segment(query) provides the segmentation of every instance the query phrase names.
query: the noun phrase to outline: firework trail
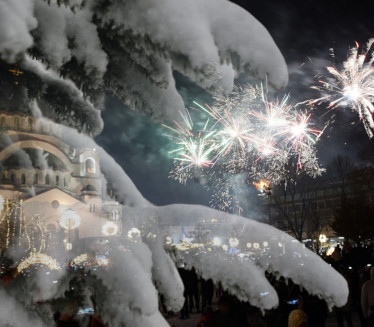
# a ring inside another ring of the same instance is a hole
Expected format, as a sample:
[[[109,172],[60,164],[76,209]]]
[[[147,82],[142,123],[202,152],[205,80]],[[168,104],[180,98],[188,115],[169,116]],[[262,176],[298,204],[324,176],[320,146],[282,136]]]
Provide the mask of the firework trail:
[[[344,61],[341,69],[334,67],[326,67],[330,75],[326,80],[320,80],[320,85],[312,87],[321,92],[322,96],[309,102],[311,104],[329,102],[328,108],[340,107],[345,108],[349,107],[358,113],[360,118],[363,122],[364,126],[369,138],[373,139],[374,119],[373,121],[374,108],[373,104],[374,100],[374,71],[373,64],[374,60],[373,51],[370,52],[374,39],[370,39],[361,53],[359,53],[359,43],[349,51],[348,59]]]

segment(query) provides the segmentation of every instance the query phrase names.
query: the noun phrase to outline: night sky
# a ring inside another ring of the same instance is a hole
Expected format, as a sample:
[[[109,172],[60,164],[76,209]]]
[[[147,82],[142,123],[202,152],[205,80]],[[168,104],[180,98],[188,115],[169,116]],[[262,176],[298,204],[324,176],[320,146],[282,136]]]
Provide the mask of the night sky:
[[[284,56],[288,66],[290,79],[288,87],[278,94],[290,93],[293,104],[319,95],[309,87],[316,83],[316,74],[326,74],[325,67],[333,64],[329,48],[334,48],[336,64],[346,59],[349,47],[355,45],[354,40],[364,45],[369,38],[374,37],[374,1],[344,1],[320,0],[276,1],[244,0],[234,2],[246,9],[267,28]],[[103,117],[106,124],[102,133],[95,140],[106,149],[124,169],[146,198],[152,202],[160,205],[172,203],[192,203],[209,204],[210,194],[196,181],[188,181],[186,187],[167,177],[174,161],[168,151],[172,149],[172,144],[163,134],[160,124],[138,113],[130,111],[115,99],[108,96]],[[348,110],[344,111],[326,112],[326,108],[320,108],[317,112],[323,121],[335,113],[335,121],[325,132],[317,147],[320,160],[324,167],[337,155],[345,155],[357,162],[357,154],[368,149],[370,143],[365,131],[356,114]],[[185,105],[189,109],[193,100],[207,102],[211,101],[210,95],[180,75],[176,74],[177,86],[185,101]],[[249,186],[248,199],[256,200],[256,192]]]

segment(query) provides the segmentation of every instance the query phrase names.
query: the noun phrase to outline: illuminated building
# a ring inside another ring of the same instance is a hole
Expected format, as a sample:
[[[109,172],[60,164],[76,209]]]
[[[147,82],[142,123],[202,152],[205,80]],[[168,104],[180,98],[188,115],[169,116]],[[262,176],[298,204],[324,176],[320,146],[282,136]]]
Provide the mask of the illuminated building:
[[[108,230],[104,227],[109,221],[118,228],[112,228],[109,236],[115,236],[121,234],[122,207],[115,201],[104,201],[102,196],[105,192],[100,171],[100,160],[94,148],[77,148],[62,141],[61,136],[62,131],[59,125],[50,123],[45,119],[21,114],[2,111],[0,115],[0,195],[4,201],[3,207],[0,215],[0,252],[6,251],[6,226],[1,229],[1,224],[5,225],[7,219],[14,219],[15,212],[11,213],[10,207],[16,203],[20,205],[23,211],[25,228],[31,228],[33,218],[38,217],[43,234],[47,241],[47,247],[61,245],[61,239],[74,245],[67,246],[67,250],[79,243],[84,246],[97,242],[108,236]],[[73,213],[80,223],[75,226],[71,225]],[[61,219],[66,219],[65,226]]]

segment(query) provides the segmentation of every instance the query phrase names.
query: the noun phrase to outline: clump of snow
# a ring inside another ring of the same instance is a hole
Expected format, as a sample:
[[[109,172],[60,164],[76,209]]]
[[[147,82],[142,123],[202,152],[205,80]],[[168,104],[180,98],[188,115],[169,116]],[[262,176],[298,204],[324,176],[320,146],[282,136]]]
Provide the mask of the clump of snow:
[[[0,57],[11,64],[29,50],[34,58],[43,62],[52,70],[73,81],[83,90],[87,99],[97,106],[101,105],[101,100],[106,91],[112,93],[131,108],[150,114],[157,119],[170,121],[182,119],[180,114],[185,112],[183,101],[176,89],[172,70],[177,70],[208,91],[232,90],[234,79],[241,73],[267,81],[269,85],[276,89],[281,89],[287,84],[288,76],[285,61],[267,30],[250,14],[240,7],[226,0],[190,1],[177,0],[96,1],[70,1],[68,6],[58,4],[57,0],[24,0],[17,2],[7,0],[0,3]],[[213,73],[211,67],[215,67],[219,74]],[[65,87],[64,92],[75,91]],[[98,119],[94,113],[91,120]],[[101,129],[96,126],[94,133]]]
[[[87,99],[85,97],[83,93],[75,84],[72,80],[66,79],[59,76],[55,71],[46,68],[46,66],[41,62],[26,55],[22,64],[22,68],[40,77],[43,82],[50,87],[52,87],[62,93],[67,95],[71,104],[74,108],[72,112],[77,114],[71,115],[60,113],[60,122],[92,134],[98,134],[103,129],[103,122],[101,118],[100,111]],[[48,109],[50,115],[53,111],[53,104],[52,103]],[[84,121],[80,121],[77,117],[81,117],[85,117]],[[39,105],[34,101],[32,105],[37,107]],[[56,105],[64,105],[59,103]]]
[[[153,228],[158,241],[149,242],[155,264],[165,267],[163,280],[175,280],[175,272],[167,262],[163,254],[163,248],[165,237],[174,235],[168,235],[170,226],[178,226],[197,227],[203,220],[207,222],[214,220],[222,223],[208,225],[212,233],[211,240],[217,235],[227,240],[232,236],[235,229],[241,230],[240,239],[242,249],[246,247],[247,243],[257,243],[261,248],[260,252],[247,256],[245,261],[242,256],[233,256],[227,251],[217,251],[213,253],[206,248],[213,247],[209,244],[201,251],[182,252],[181,255],[190,267],[194,266],[205,278],[209,277],[216,281],[221,281],[231,293],[262,308],[276,307],[278,303],[277,295],[264,276],[264,271],[269,270],[277,275],[290,278],[309,292],[324,298],[330,307],[334,305],[341,306],[345,304],[348,296],[348,289],[345,279],[334,269],[301,243],[285,233],[271,226],[246,218],[230,214],[202,206],[192,205],[173,205],[161,207],[154,206],[144,199],[135,186],[119,165],[101,148],[95,145],[99,153],[104,174],[108,182],[115,186],[116,193],[125,204],[123,211],[125,219],[131,222],[138,228],[144,230],[144,224],[151,218]],[[80,140],[93,146],[94,142],[87,137],[78,136],[73,131],[63,134],[69,137],[70,141]],[[264,248],[263,243],[269,244]]]
[[[181,235],[174,235],[169,226],[180,226],[187,230],[193,230],[198,226],[203,225],[210,233],[208,239],[202,246],[179,252],[177,258],[182,259],[189,268],[193,267],[205,278],[211,278],[216,282],[220,281],[225,289],[242,300],[248,301],[254,305],[264,309],[275,308],[278,304],[278,298],[276,293],[265,277],[265,270],[292,280],[303,287],[310,293],[325,299],[329,306],[343,306],[346,302],[348,295],[348,289],[345,279],[334,269],[317,255],[289,235],[271,226],[246,218],[230,214],[202,206],[176,204],[171,206],[138,209],[134,208],[124,208],[124,215],[138,222],[151,216],[160,224],[163,237],[169,236],[174,238],[174,244],[182,243]],[[227,248],[214,246],[213,241],[214,236],[220,238]],[[234,237],[238,239],[239,244],[233,248],[230,247],[229,239]],[[252,245],[248,249],[248,244]]]
[[[33,1],[29,0],[24,0],[16,1],[10,0],[0,1],[0,56],[2,59],[12,63],[33,44],[33,40],[29,32],[35,28],[36,28],[38,20],[34,17],[33,8]]]

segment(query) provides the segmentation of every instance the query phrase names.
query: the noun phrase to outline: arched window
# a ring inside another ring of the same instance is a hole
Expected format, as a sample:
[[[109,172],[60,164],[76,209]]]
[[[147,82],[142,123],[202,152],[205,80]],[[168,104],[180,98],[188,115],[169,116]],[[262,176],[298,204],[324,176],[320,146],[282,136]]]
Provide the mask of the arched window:
[[[1,117],[0,122],[0,127],[3,128],[5,127],[5,117]]]
[[[112,212],[112,219],[114,220],[118,220],[119,218],[119,213],[117,209],[114,209]]]
[[[91,158],[87,158],[85,161],[85,167],[86,173],[96,173],[95,166],[95,161]]]
[[[15,129],[19,129],[20,128],[19,119],[17,116],[14,120],[14,125]]]
[[[35,173],[33,179],[33,184],[38,184],[38,175],[39,174]]]
[[[10,177],[11,183],[11,184],[15,184],[15,175],[13,174],[12,173]]]
[[[45,177],[45,184],[48,185],[49,185],[50,181],[50,180],[48,173]]]
[[[55,178],[56,186],[59,186],[59,177],[57,174]]]
[[[26,176],[27,175],[23,174],[21,176],[21,183],[22,185],[26,184]]]

